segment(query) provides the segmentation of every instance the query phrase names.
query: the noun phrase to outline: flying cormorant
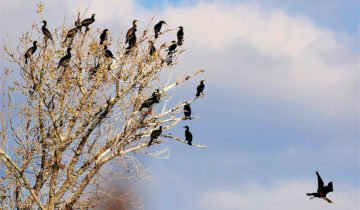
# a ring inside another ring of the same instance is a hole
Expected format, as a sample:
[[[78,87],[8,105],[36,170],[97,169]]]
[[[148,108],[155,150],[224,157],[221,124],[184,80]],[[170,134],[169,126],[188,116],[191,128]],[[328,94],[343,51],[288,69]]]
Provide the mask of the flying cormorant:
[[[307,196],[314,196],[309,198],[312,199],[316,197],[323,199],[330,203],[333,203],[333,201],[332,201],[327,198],[326,197],[327,193],[332,192],[333,190],[333,186],[332,182],[329,182],[327,186],[324,186],[324,183],[318,172],[317,170],[316,173],[318,181],[318,187],[317,192],[311,193],[306,193]]]
[[[162,20],[160,21],[154,26],[155,38],[158,38],[158,35],[161,29],[162,25],[163,24],[167,25],[168,24],[164,21]]]
[[[197,86],[197,90],[196,97],[199,97],[202,93],[205,87],[204,83],[205,81],[206,80],[201,80],[200,85]]]
[[[185,132],[185,136],[188,144],[191,145],[192,145],[192,139],[193,137],[190,131],[189,130],[189,126],[184,126],[184,128],[186,128]]]
[[[77,20],[75,23],[75,28],[70,29],[68,32],[64,41],[65,42],[68,40],[66,39],[70,39],[72,40],[75,36],[80,27],[79,26],[77,23]]]
[[[133,23],[133,27],[131,27],[128,31],[126,35],[126,39],[125,44],[129,42],[131,37],[134,35],[135,35],[136,29],[137,31],[137,27],[136,22],[137,24],[138,20],[134,20]],[[136,39],[135,37],[135,41],[136,43]],[[131,49],[130,45],[129,43],[129,46]]]
[[[59,64],[57,68],[57,69],[61,66],[63,66],[65,69],[66,65],[67,67],[71,58],[71,48],[67,48],[67,54],[63,57],[60,59]]]
[[[81,26],[79,27],[85,26],[86,27],[86,31],[87,31],[90,29],[87,27],[95,21],[95,14],[92,14],[91,18],[86,19],[81,22]]]
[[[43,23],[44,25],[42,27],[42,31],[45,37],[45,39],[49,39],[54,42],[52,36],[50,32],[46,27],[47,25],[47,23],[44,19]]]
[[[105,42],[103,41],[107,41],[108,34],[106,33],[110,30],[106,29],[104,29],[101,35],[100,36],[100,45],[101,45]]]
[[[148,144],[149,147],[155,139],[156,140],[161,134],[162,132],[162,127],[161,125],[159,130],[156,130],[152,131],[152,132],[150,136],[151,138]]]
[[[182,45],[183,41],[184,34],[183,29],[183,27],[181,26],[179,26],[179,31],[177,33],[177,39],[178,39],[177,43],[180,47]]]
[[[25,53],[24,58],[25,56],[25,64],[27,64],[27,62],[28,58],[32,57],[30,56],[34,54],[37,48],[37,41],[34,41],[33,44],[33,46],[28,49],[27,50]]]
[[[191,110],[190,103],[186,103],[184,106],[184,110],[185,120],[187,119],[191,119]]]

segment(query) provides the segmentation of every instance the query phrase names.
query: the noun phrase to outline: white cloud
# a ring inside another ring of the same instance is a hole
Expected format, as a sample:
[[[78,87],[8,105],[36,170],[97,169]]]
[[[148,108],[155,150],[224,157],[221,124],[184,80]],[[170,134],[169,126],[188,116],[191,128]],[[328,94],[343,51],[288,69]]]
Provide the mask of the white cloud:
[[[349,188],[339,189],[339,187],[333,192],[328,194],[328,198],[334,201],[334,204],[332,205],[321,199],[317,199],[309,200],[305,193],[308,192],[316,191],[316,185],[315,181],[313,182],[302,180],[291,180],[281,182],[271,187],[267,187],[257,184],[250,184],[241,189],[229,191],[230,190],[221,190],[204,193],[200,199],[199,204],[202,209],[213,210],[211,209],[234,210],[240,209],[253,210],[301,210],[330,210],[328,209],[337,210],[356,210],[359,206],[358,192],[354,189]]]

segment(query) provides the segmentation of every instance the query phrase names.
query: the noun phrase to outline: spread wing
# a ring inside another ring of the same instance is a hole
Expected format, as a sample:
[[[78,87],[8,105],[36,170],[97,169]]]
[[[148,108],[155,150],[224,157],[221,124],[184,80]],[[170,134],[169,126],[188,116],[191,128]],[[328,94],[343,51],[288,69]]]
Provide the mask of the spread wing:
[[[334,191],[333,190],[333,185],[331,181],[330,183],[329,181],[328,186],[324,187],[324,190],[326,193]]]
[[[324,187],[324,183],[318,172],[316,170],[316,174],[318,179],[318,192],[319,190],[320,189]]]

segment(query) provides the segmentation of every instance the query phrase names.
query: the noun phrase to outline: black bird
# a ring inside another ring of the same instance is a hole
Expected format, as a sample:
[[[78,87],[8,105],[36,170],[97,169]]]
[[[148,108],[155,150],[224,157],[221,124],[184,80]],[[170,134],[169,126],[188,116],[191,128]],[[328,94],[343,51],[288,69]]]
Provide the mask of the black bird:
[[[130,38],[128,42],[129,42],[129,45],[126,49],[126,54],[130,52],[131,48],[133,48],[135,45],[137,40],[135,32],[134,33]],[[137,30],[136,28],[135,31]]]
[[[330,203],[333,203],[333,201],[332,201],[327,198],[326,197],[327,193],[332,192],[333,190],[333,186],[332,182],[329,182],[327,186],[324,186],[324,183],[318,172],[317,170],[316,173],[318,181],[318,187],[317,192],[311,193],[306,193],[307,196],[314,196],[309,198],[312,199],[316,197],[323,199]]]
[[[61,66],[63,66],[65,69],[66,65],[67,67],[71,58],[71,48],[67,48],[67,54],[63,57],[60,59],[59,64],[57,68],[57,69]]]
[[[154,92],[152,93],[152,97],[143,102],[143,103],[140,108],[139,111],[140,111],[144,108],[148,108],[152,106],[153,104],[158,103],[159,103],[158,95],[156,95],[160,93]],[[161,98],[161,95],[160,96]]]
[[[50,32],[46,27],[47,26],[47,22],[45,20],[43,21],[42,21],[44,25],[42,27],[42,31],[44,35],[46,40],[49,39],[53,41],[54,43],[52,36]]]
[[[115,58],[112,53],[109,49],[108,50],[106,44],[104,47],[104,56],[107,58]]]
[[[169,46],[168,51],[168,56],[170,56],[174,53],[177,46],[176,41],[172,41],[171,43],[173,44]]]
[[[133,27],[131,27],[128,31],[126,35],[126,40],[125,44],[129,42],[131,37],[136,34],[134,33],[137,31],[137,27],[136,22],[137,24],[138,20],[134,20],[133,23]],[[130,47],[130,44],[129,45]]]
[[[106,29],[104,29],[101,35],[100,36],[100,45],[101,45],[105,42],[103,41],[107,41],[108,34],[106,33],[110,30]]]
[[[202,93],[205,87],[204,83],[205,81],[206,80],[201,80],[200,85],[197,86],[197,90],[196,97],[199,97]]]
[[[154,46],[152,41],[150,40],[148,41],[149,45],[149,53],[150,57],[152,57],[156,51],[156,48]]]
[[[96,76],[96,74],[100,67],[99,62],[95,67],[91,67],[89,70],[89,78],[92,79],[95,74]]]
[[[154,26],[155,38],[158,38],[158,35],[161,29],[162,25],[163,24],[167,25],[168,24],[164,21],[162,20],[160,21]]]
[[[32,57],[30,56],[34,54],[37,48],[37,41],[34,41],[33,44],[33,46],[28,49],[27,50],[25,53],[24,58],[25,56],[25,64],[27,64],[27,62],[28,58]]]
[[[81,26],[79,27],[85,26],[86,27],[86,31],[90,30],[88,28],[88,26],[94,22],[95,20],[95,14],[92,14],[91,18],[86,19],[81,22]]]
[[[153,96],[155,100],[155,103],[160,103],[161,96],[161,92],[160,94],[159,89],[157,89],[156,92],[153,93]]]
[[[79,30],[79,26],[76,20],[75,24],[75,28],[70,29],[68,32],[64,41],[65,42],[68,40],[66,39],[71,39],[71,40],[75,37],[78,30]]]
[[[183,29],[183,27],[181,26],[179,26],[179,31],[177,33],[177,39],[178,39],[177,43],[180,47],[182,45],[183,41],[184,34]]]
[[[148,144],[149,147],[155,139],[156,140],[161,134],[162,132],[162,127],[161,125],[159,130],[153,130],[150,136],[151,138]]]
[[[190,131],[189,130],[189,126],[184,126],[184,128],[186,128],[185,132],[185,136],[188,144],[191,145],[192,145],[192,139],[193,137]]]
[[[184,106],[184,111],[185,119],[191,119],[191,110],[190,103],[186,103]]]

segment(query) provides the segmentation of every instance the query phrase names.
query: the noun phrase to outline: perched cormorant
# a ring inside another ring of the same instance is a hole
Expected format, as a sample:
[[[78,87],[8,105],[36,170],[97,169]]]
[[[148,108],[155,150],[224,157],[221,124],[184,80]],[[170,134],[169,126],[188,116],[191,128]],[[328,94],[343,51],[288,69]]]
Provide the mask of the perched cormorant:
[[[94,67],[91,67],[89,70],[89,77],[91,80],[93,76],[96,75],[97,72],[100,66],[99,63]]]
[[[170,56],[174,53],[177,46],[176,41],[172,41],[171,43],[173,44],[169,46],[168,51],[168,56]]]
[[[327,198],[326,197],[327,193],[332,192],[333,190],[333,186],[332,182],[329,182],[327,186],[324,186],[324,183],[318,172],[317,170],[316,173],[318,181],[318,187],[317,192],[311,193],[306,193],[307,196],[314,196],[309,198],[312,199],[316,197],[323,199],[330,203],[333,203],[333,201],[332,201]]]
[[[191,110],[190,103],[186,103],[184,106],[184,111],[185,119],[191,119]]]
[[[182,44],[184,35],[183,28],[182,26],[179,26],[179,31],[177,33],[177,39],[178,39],[177,43],[180,47]]]
[[[71,58],[71,48],[67,48],[67,54],[63,57],[60,59],[59,64],[57,68],[57,69],[61,66],[63,66],[65,68],[68,64]]]
[[[125,44],[129,42],[131,37],[134,35],[135,35],[136,29],[137,31],[137,27],[136,22],[137,24],[138,20],[134,20],[133,23],[133,27],[131,27],[128,31],[126,35],[126,39]],[[130,45],[129,43],[129,46],[131,49]]]
[[[153,92],[152,95],[152,97],[143,102],[143,103],[140,108],[139,111],[140,111],[144,108],[148,108],[152,106],[153,104],[158,103],[159,103],[158,94],[160,93],[156,92]],[[161,98],[161,93],[160,96]]]
[[[154,46],[152,41],[150,40],[148,41],[149,45],[149,53],[150,57],[152,57],[156,51],[156,48]]]
[[[193,137],[190,131],[189,130],[189,126],[184,126],[184,128],[186,128],[185,132],[185,136],[188,144],[191,145],[192,145],[192,139]]]
[[[157,89],[156,92],[153,93],[153,98],[154,96],[155,102],[153,103],[160,103],[161,96],[161,92],[160,94],[159,89]]]
[[[37,41],[34,41],[33,44],[33,46],[28,49],[27,50],[25,53],[24,58],[25,56],[25,64],[27,64],[27,62],[28,58],[32,57],[30,56],[34,54],[37,48]]]
[[[106,44],[104,47],[104,56],[107,58],[115,58],[112,53],[109,49],[108,50]]]
[[[148,144],[149,147],[155,139],[156,140],[161,134],[162,132],[162,127],[161,125],[159,130],[153,130],[150,136],[151,138]]]
[[[205,81],[206,80],[201,80],[200,85],[197,86],[197,90],[196,97],[199,97],[202,93],[205,87],[204,83]]]
[[[168,24],[164,21],[162,20],[160,21],[154,26],[155,38],[158,38],[158,35],[161,29],[162,25],[163,24],[167,25]]]
[[[42,27],[42,31],[45,37],[45,39],[49,39],[53,41],[52,35],[51,35],[50,31],[46,28],[47,24],[48,23],[44,20],[45,21],[42,21],[44,25]]]
[[[80,27],[79,26],[76,20],[75,24],[75,28],[70,29],[68,32],[64,41],[65,42],[68,40],[66,39],[70,39],[72,40],[75,36]]]
[[[126,54],[130,52],[131,48],[133,48],[135,45],[137,40],[135,32],[134,33],[130,38],[128,42],[129,42],[129,45],[126,49]],[[135,31],[138,29],[133,30]]]
[[[104,29],[101,35],[100,36],[100,45],[101,45],[105,42],[103,41],[107,41],[108,34],[106,33],[110,30],[106,29]]]
[[[86,31],[90,30],[88,28],[88,26],[94,22],[95,20],[95,14],[92,14],[91,18],[86,19],[81,22],[81,26],[79,27],[85,26],[86,27]]]

